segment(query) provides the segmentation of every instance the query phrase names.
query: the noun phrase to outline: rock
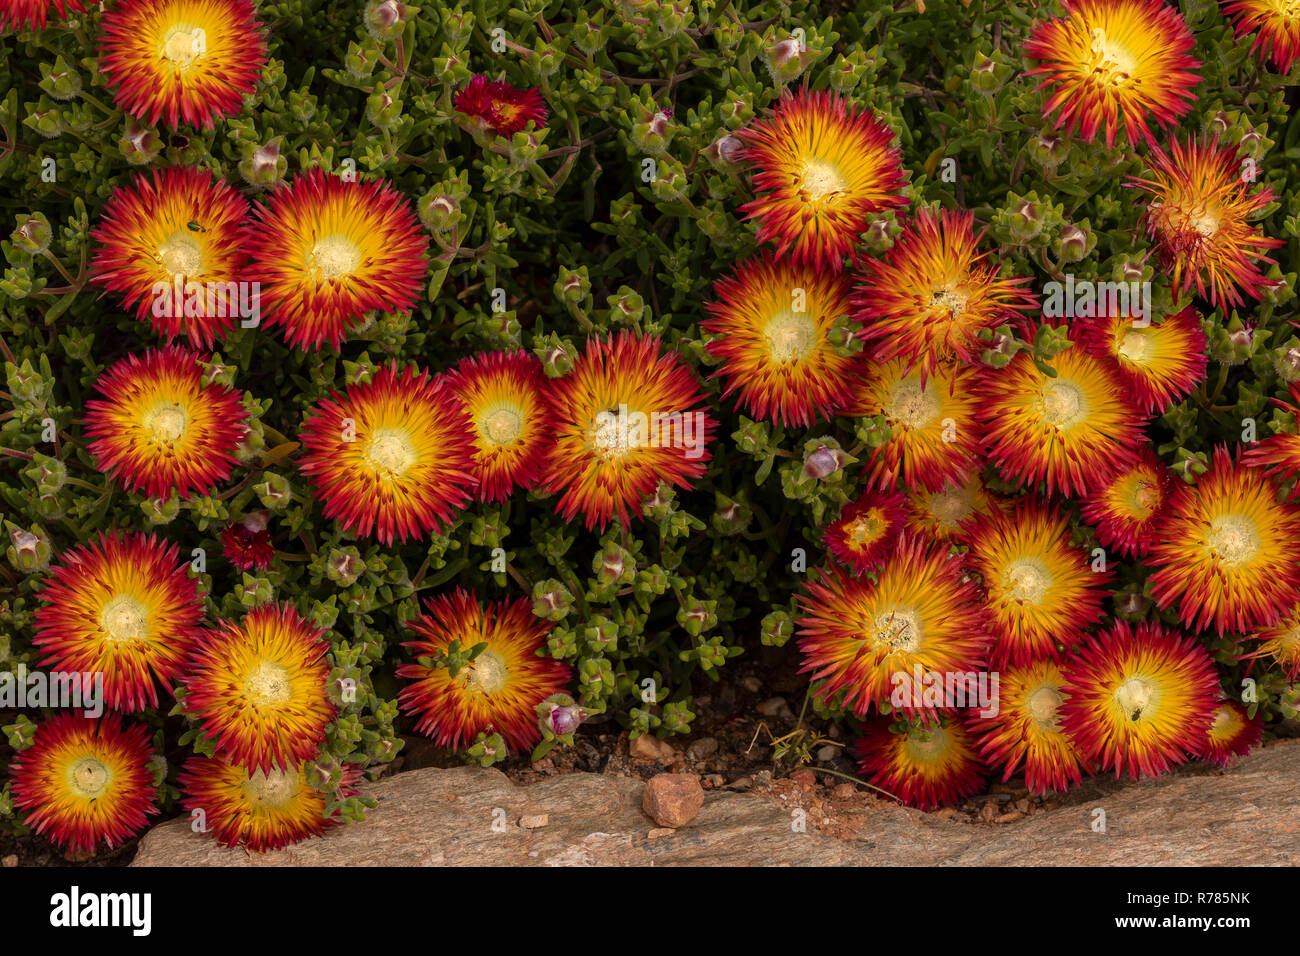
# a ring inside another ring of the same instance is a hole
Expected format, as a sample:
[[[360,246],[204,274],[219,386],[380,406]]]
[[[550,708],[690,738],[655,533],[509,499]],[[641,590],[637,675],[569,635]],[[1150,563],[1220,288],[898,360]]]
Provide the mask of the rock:
[[[687,749],[688,756],[693,760],[699,761],[717,752],[719,748],[719,744],[715,737],[705,737],[692,742]]]
[[[646,814],[662,827],[679,828],[690,822],[699,812],[704,803],[704,793],[698,779],[688,774],[666,773],[657,775],[648,782],[642,798],[642,807]]]
[[[670,761],[676,753],[672,745],[650,734],[644,734],[631,741],[629,748],[629,753],[632,758],[659,761]]]
[[[787,717],[793,717],[793,714],[786,700],[781,697],[772,697],[756,705],[756,709],[761,715],[774,718]]]
[[[526,815],[520,818],[519,825],[522,829],[530,830],[539,829],[548,825],[549,821],[549,815],[544,813],[533,815]]]
[[[997,816],[994,822],[999,824],[1003,824],[1016,821],[1024,818],[1026,814],[1012,810]]]
[[[816,753],[816,759],[820,762],[825,763],[833,761],[841,749],[833,745],[827,744],[819,748]]]
[[[754,787],[754,777],[747,775],[738,778],[729,784],[729,789],[741,792],[748,791]]]
[[[673,828],[668,827],[664,828],[654,828],[647,832],[647,837],[652,840],[670,836],[675,835],[677,831]]]
[[[753,675],[745,675],[740,682],[743,687],[751,693],[757,693],[761,690],[762,686],[760,679]]]
[[[852,783],[841,783],[832,788],[832,797],[836,799],[847,799],[852,797],[857,793],[857,789]]]
[[[803,767],[791,772],[789,779],[803,790],[812,790],[816,785],[816,775],[811,769]]]
[[[11,854],[0,859],[0,865],[4,868],[14,868],[18,866],[18,858],[16,854]]]
[[[364,822],[340,827],[284,850],[263,854],[221,847],[209,836],[192,832],[186,815],[155,825],[141,840],[132,866],[531,866],[556,865],[847,866],[915,866],[918,861],[949,866],[1088,866],[1293,865],[1300,856],[1300,741],[1286,739],[1257,750],[1225,773],[1196,763],[1163,777],[1134,783],[1099,777],[1047,802],[1032,815],[993,827],[919,812],[871,795],[831,827],[844,841],[814,830],[792,832],[789,808],[767,794],[711,791],[689,827],[651,838],[641,807],[647,784],[633,778],[584,773],[558,774],[523,788],[497,770],[474,767],[428,768],[402,773],[363,785],[362,792],[377,801]],[[542,829],[492,829],[503,812],[508,820],[546,813],[550,823]],[[1092,831],[1094,808],[1106,810],[1107,832]],[[999,817],[997,800],[978,801]]]

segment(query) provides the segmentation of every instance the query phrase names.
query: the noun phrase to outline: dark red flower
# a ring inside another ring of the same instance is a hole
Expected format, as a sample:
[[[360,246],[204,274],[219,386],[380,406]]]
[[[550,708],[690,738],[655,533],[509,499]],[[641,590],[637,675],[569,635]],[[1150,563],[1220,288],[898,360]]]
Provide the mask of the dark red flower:
[[[492,132],[509,137],[525,128],[530,119],[539,127],[545,124],[548,111],[539,91],[534,88],[519,90],[502,81],[489,81],[484,74],[475,74],[467,87],[454,95],[453,104],[456,110],[466,115],[480,118]]]

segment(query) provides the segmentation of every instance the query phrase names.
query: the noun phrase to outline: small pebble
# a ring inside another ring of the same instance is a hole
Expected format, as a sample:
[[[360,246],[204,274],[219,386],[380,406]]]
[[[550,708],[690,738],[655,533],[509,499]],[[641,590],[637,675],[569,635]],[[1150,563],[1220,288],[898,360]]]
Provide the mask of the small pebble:
[[[549,822],[549,818],[548,814],[540,814],[536,815],[527,815],[520,818],[519,825],[521,828],[529,830],[546,827]]]
[[[666,828],[654,828],[648,831],[647,835],[649,839],[658,839],[673,835],[676,831],[672,828],[664,827]]]
[[[771,717],[792,717],[793,714],[786,700],[781,697],[773,697],[762,702],[756,706],[756,710],[764,716]]]
[[[816,759],[820,762],[824,763],[833,761],[838,754],[840,749],[832,745],[828,744],[819,748],[816,754]]]
[[[816,784],[816,774],[810,769],[805,767],[796,770],[790,774],[790,780],[804,790],[810,790],[814,788]]]
[[[957,815],[957,811],[956,808],[950,807],[946,807],[934,812],[933,816],[934,816],[940,819],[951,819]]]
[[[1011,811],[997,816],[995,822],[1001,824],[1012,822],[1022,819],[1025,815],[1025,814],[1015,811]]]
[[[853,784],[847,783],[842,783],[835,786],[832,791],[832,796],[837,799],[847,799],[852,797],[856,794],[857,790]]]
[[[16,854],[11,854],[4,857],[0,862],[0,866],[7,868],[13,868],[18,866],[18,858]]]

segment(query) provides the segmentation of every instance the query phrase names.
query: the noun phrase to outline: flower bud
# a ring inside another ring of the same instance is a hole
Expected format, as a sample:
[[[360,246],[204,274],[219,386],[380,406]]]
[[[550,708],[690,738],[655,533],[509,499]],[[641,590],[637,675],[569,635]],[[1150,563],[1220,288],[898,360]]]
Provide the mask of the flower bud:
[[[410,19],[415,10],[396,0],[383,0],[383,2],[369,4],[364,11],[364,22],[367,30],[376,40],[387,41],[395,39],[402,33],[406,21]]]
[[[254,490],[263,505],[269,509],[277,511],[282,510],[290,504],[292,496],[292,491],[288,480],[277,474],[270,472],[265,472],[266,480],[254,486]]]
[[[805,455],[803,467],[804,474],[811,478],[824,479],[840,471],[847,459],[845,453],[837,448],[821,445]]]
[[[326,563],[326,576],[332,582],[341,587],[347,587],[354,583],[366,569],[366,563],[361,557],[358,550],[354,545],[343,549],[337,548],[331,550]]]
[[[761,624],[760,637],[761,644],[768,646],[780,647],[785,645],[793,634],[793,622],[787,611],[779,610],[768,614],[763,619]]]
[[[287,168],[287,158],[281,155],[280,150],[283,137],[277,137],[263,146],[257,146],[247,150],[246,155],[239,168],[242,177],[251,185],[268,187],[282,180]]]
[[[123,156],[131,165],[143,165],[149,163],[157,156],[164,146],[163,141],[152,128],[140,124],[133,117],[128,117],[126,132],[117,145]]]
[[[42,572],[48,568],[51,556],[51,542],[38,525],[33,525],[30,531],[15,527],[10,530],[11,545],[7,550],[6,556],[13,567],[22,573],[35,573]]]
[[[813,55],[800,40],[791,36],[765,47],[763,52],[764,60],[770,74],[776,83],[784,85],[800,76],[812,60]]]
[[[1043,231],[1043,204],[1025,200],[1020,203],[1012,213],[1010,220],[1010,229],[1013,238],[1022,243],[1032,241]]]
[[[180,508],[179,499],[174,494],[166,499],[155,497],[148,498],[141,502],[141,509],[150,525],[159,526],[168,524],[178,516]]]
[[[52,230],[47,218],[42,212],[17,216],[17,226],[9,236],[16,248],[31,255],[35,255],[45,252],[49,247],[52,237]]]
[[[1054,245],[1054,252],[1061,263],[1070,263],[1080,261],[1087,256],[1095,242],[1095,237],[1078,226],[1071,224],[1064,226]]]

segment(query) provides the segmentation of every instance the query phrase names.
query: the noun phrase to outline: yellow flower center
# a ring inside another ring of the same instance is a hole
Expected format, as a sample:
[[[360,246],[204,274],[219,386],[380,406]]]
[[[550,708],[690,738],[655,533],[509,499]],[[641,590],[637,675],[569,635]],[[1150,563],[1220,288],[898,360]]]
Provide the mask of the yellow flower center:
[[[1091,65],[1094,73],[1102,83],[1115,86],[1123,86],[1129,83],[1139,66],[1139,60],[1127,47],[1107,36],[1099,28],[1094,32],[1091,49],[1093,56]]]
[[[145,639],[148,632],[148,616],[146,606],[133,596],[125,594],[116,597],[104,605],[100,617],[101,626],[108,640],[116,642],[133,642]]]
[[[944,490],[936,493],[930,497],[928,508],[935,521],[939,524],[948,527],[955,527],[974,511],[974,503],[973,494],[968,494],[966,489],[959,489],[949,485]]]
[[[344,234],[336,233],[322,237],[316,242],[308,256],[308,271],[319,276],[319,279],[331,280],[352,275],[362,263],[362,254],[359,246]]]
[[[485,648],[464,671],[466,684],[471,689],[490,696],[499,692],[506,686],[509,674],[504,660],[499,653]]]
[[[596,453],[606,460],[617,460],[623,458],[634,448],[639,447],[648,441],[640,415],[634,410],[628,409],[625,416],[622,409],[611,409],[606,411],[593,422],[592,445]]]
[[[523,428],[524,421],[523,416],[517,406],[502,404],[491,406],[484,412],[479,421],[480,433],[490,445],[497,446],[509,445],[517,440]]]
[[[112,779],[112,773],[104,763],[91,756],[83,756],[70,766],[66,775],[66,781],[69,787],[78,797],[88,800],[96,799],[106,791]]]
[[[942,753],[946,739],[945,730],[937,727],[927,731],[914,730],[908,734],[908,745],[913,754],[923,759],[933,759]]]
[[[244,785],[244,790],[253,801],[266,807],[277,809],[288,805],[297,795],[300,784],[300,776],[296,769],[292,771],[285,771],[274,766],[269,772],[255,770]]]
[[[418,458],[414,445],[408,433],[401,429],[376,429],[367,446],[365,453],[365,460],[378,472],[387,472],[393,477],[401,476],[408,471]]]
[[[1023,557],[1011,562],[1004,575],[1004,584],[1008,597],[1013,601],[1035,605],[1041,604],[1054,581],[1054,577],[1041,559],[1034,557]]]
[[[800,189],[808,201],[818,203],[833,197],[847,188],[848,184],[835,165],[816,159],[809,159],[804,161],[800,169]]]
[[[1138,721],[1151,704],[1156,694],[1155,690],[1146,679],[1139,677],[1134,677],[1125,682],[1116,693],[1115,700],[1127,718],[1132,721]]]
[[[869,628],[872,632],[871,641],[876,645],[892,651],[896,650],[910,653],[918,647],[920,640],[919,620],[915,612],[895,610],[878,613]]]
[[[1153,483],[1144,479],[1138,479],[1132,495],[1132,511],[1141,518],[1148,518],[1160,503],[1160,496],[1157,486]]]
[[[1119,355],[1131,362],[1140,364],[1145,356],[1148,343],[1148,337],[1140,331],[1130,330],[1125,332],[1117,349]]]
[[[145,415],[142,424],[155,443],[169,446],[174,444],[182,438],[186,431],[188,420],[188,414],[185,406],[173,401],[164,401],[152,407]]]
[[[288,702],[292,696],[292,685],[289,671],[281,665],[268,660],[261,660],[255,669],[246,678],[244,684],[245,695],[256,704],[267,705],[276,705]]]
[[[1046,684],[1041,686],[1028,696],[1026,703],[1031,719],[1040,727],[1050,730],[1056,730],[1059,724],[1058,715],[1058,709],[1064,700],[1063,695],[1052,685]]]
[[[941,405],[933,386],[933,379],[928,387],[922,387],[919,376],[909,376],[896,384],[891,388],[888,401],[883,410],[887,417],[912,429],[923,429],[937,420],[941,410]]]
[[[188,229],[178,230],[169,236],[158,248],[158,256],[166,272],[171,275],[196,276],[202,272],[203,266],[202,248],[199,242]]]
[[[164,35],[158,53],[159,57],[173,65],[179,72],[186,73],[207,51],[207,40],[206,31],[202,28],[186,22],[179,22],[170,27]]]
[[[1215,519],[1207,538],[1207,545],[1211,552],[1224,567],[1233,568],[1253,560],[1261,549],[1260,537],[1253,521],[1246,517],[1235,515],[1227,515]]]
[[[929,306],[933,309],[941,309],[947,311],[950,318],[955,318],[963,313],[967,308],[968,296],[950,287],[933,291]]]
[[[851,544],[860,546],[879,539],[882,528],[882,522],[878,512],[874,510],[866,514],[857,517],[848,529],[848,539]]]
[[[1062,429],[1078,424],[1087,418],[1088,404],[1085,392],[1076,382],[1058,378],[1050,381],[1044,385],[1040,393],[1041,405],[1040,413],[1044,423]]]
[[[1215,713],[1212,721],[1211,732],[1223,731],[1232,721],[1232,715],[1227,707],[1221,707]]]
[[[780,364],[796,364],[814,351],[817,344],[817,326],[808,313],[783,309],[771,318],[764,328],[763,333],[769,344],[769,351],[773,360]]]

